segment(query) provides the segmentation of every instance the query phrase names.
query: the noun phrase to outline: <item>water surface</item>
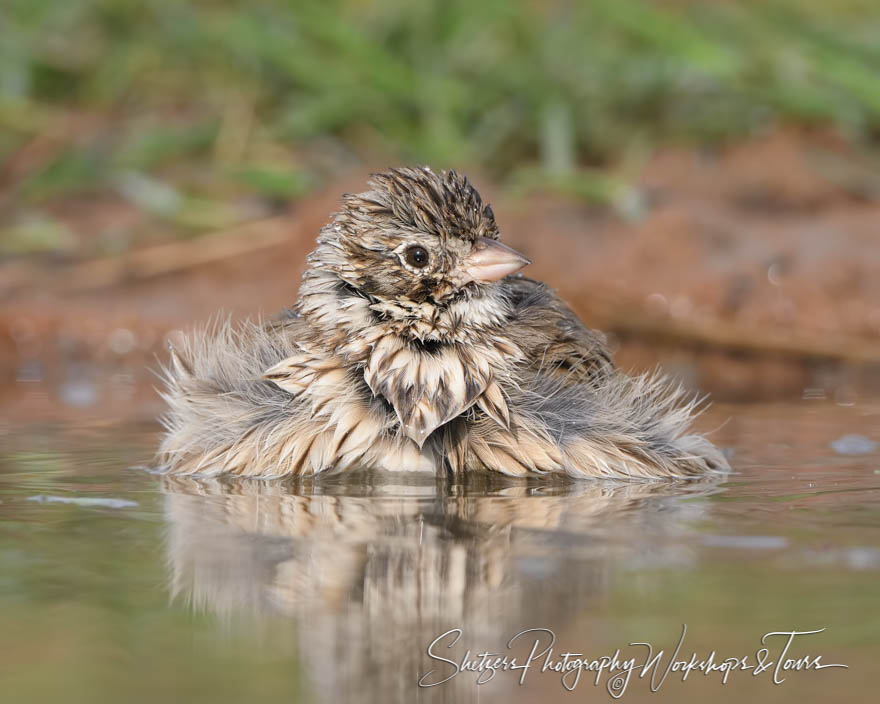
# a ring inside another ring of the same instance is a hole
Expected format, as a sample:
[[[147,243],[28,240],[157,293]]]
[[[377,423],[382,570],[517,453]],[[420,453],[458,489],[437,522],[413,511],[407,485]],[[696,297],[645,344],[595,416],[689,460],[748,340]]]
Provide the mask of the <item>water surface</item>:
[[[6,422],[0,428],[0,687],[9,702],[453,702],[610,701],[606,681],[585,672],[571,693],[553,672],[509,672],[477,686],[477,673],[464,672],[433,688],[416,686],[448,676],[454,668],[425,652],[435,637],[461,628],[459,642],[441,638],[434,652],[459,663],[468,649],[528,658],[533,638],[523,635],[508,651],[507,640],[525,629],[542,628],[555,633],[554,658],[567,650],[598,657],[641,640],[670,653],[687,627],[681,655],[753,656],[766,632],[827,629],[792,644],[792,656],[822,654],[822,661],[850,667],[791,673],[777,686],[771,674],[733,673],[725,686],[717,675],[670,676],[653,695],[646,680],[634,676],[623,693],[623,701],[870,701],[880,650],[880,450],[880,405],[839,406],[824,400],[797,404],[714,407],[702,422],[731,453],[736,472],[721,483],[650,484],[472,481],[461,485],[415,477],[356,475],[304,482],[239,482],[165,478],[134,468],[149,459],[159,430],[152,423]]]

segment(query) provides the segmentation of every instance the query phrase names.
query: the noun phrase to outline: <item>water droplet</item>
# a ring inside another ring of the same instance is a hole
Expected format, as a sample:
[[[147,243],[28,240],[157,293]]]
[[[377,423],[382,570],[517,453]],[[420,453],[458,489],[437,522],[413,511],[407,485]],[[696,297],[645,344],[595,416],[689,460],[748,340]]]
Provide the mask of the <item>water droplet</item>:
[[[869,547],[853,547],[848,550],[846,554],[848,566],[853,569],[875,569],[880,566],[880,549]]]
[[[770,283],[775,286],[782,286],[781,269],[779,262],[774,262],[767,268],[767,278]]]
[[[669,303],[667,298],[661,293],[656,292],[648,295],[645,300],[647,305],[654,310],[662,314],[667,314],[669,311]]]
[[[857,434],[849,434],[841,437],[831,443],[831,448],[839,454],[846,455],[858,455],[869,454],[877,450],[878,443],[864,436]]]
[[[186,338],[185,333],[179,329],[169,331],[165,338],[166,346],[176,349],[180,349],[184,345]]]
[[[77,407],[91,406],[96,403],[98,396],[96,387],[89,381],[83,379],[81,380],[74,380],[66,383],[61,386],[59,392],[62,402],[68,406]]]
[[[113,352],[121,356],[127,355],[136,347],[138,342],[136,336],[131,330],[124,328],[116,328],[110,334],[108,338],[108,344]]]

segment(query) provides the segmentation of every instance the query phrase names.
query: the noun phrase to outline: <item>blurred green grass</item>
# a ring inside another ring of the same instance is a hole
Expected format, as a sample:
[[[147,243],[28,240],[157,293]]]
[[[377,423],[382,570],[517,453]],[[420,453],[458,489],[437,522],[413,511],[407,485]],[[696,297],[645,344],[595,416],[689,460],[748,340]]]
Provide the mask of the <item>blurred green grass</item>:
[[[857,141],[872,142],[880,132],[880,6],[873,0],[742,0],[738,2],[669,0],[510,1],[302,0],[235,2],[224,0],[4,0],[0,16],[0,220],[12,220],[56,197],[111,192],[182,229],[212,228],[247,216],[229,204],[231,197],[251,197],[264,204],[290,202],[341,166],[363,162],[416,163],[476,168],[500,182],[528,189],[541,182],[591,200],[628,203],[619,166],[669,140],[714,144],[782,124],[831,125]],[[46,247],[45,227],[35,242]]]

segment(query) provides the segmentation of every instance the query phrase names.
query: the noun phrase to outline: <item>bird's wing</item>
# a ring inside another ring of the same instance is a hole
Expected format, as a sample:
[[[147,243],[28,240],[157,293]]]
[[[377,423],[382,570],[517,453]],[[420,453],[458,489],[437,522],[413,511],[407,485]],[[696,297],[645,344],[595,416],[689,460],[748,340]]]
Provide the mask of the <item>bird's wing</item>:
[[[506,278],[504,285],[513,310],[512,318],[509,329],[512,337],[519,343],[535,372],[566,377],[570,380],[589,381],[613,370],[613,363],[604,335],[586,327],[558,294],[544,284],[527,278]]]

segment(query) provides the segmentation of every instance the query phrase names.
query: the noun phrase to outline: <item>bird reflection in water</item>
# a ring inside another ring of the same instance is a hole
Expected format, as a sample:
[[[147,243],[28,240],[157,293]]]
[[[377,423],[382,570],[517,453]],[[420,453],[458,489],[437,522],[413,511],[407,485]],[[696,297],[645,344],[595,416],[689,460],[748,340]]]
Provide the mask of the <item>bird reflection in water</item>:
[[[230,622],[240,616],[288,618],[295,624],[298,656],[314,688],[331,701],[487,701],[516,685],[513,676],[476,688],[475,676],[461,675],[440,686],[418,690],[418,679],[433,668],[450,666],[430,660],[425,650],[432,639],[454,627],[465,630],[460,644],[448,657],[461,657],[467,647],[504,652],[508,638],[524,628],[545,627],[559,631],[606,592],[611,569],[687,564],[693,557],[688,544],[696,520],[704,518],[708,502],[684,500],[716,491],[712,482],[627,484],[506,482],[479,476],[464,484],[400,475],[352,475],[299,482],[260,482],[163,476],[171,592],[199,611],[213,613]],[[590,633],[577,633],[578,645],[589,645]]]

